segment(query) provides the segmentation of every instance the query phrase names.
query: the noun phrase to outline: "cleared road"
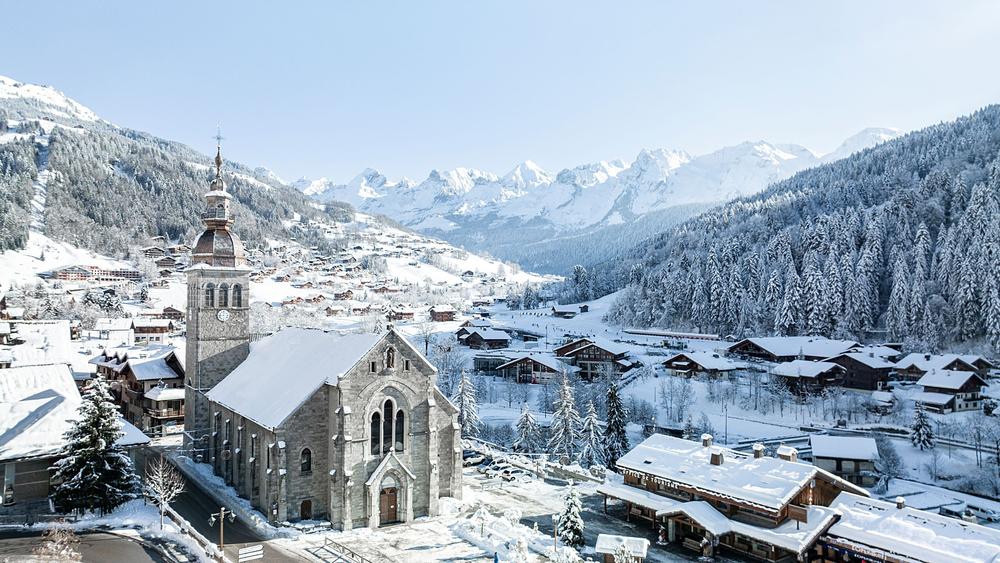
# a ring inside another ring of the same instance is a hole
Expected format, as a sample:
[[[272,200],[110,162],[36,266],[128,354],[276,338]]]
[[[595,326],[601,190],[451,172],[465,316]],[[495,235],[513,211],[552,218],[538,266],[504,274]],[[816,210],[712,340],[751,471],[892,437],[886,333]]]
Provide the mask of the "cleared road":
[[[83,556],[83,561],[90,563],[116,563],[121,562],[134,563],[155,562],[159,563],[167,561],[154,550],[148,549],[141,544],[125,537],[107,533],[96,532],[94,533],[83,533],[77,536],[80,541],[78,549]],[[33,560],[30,552],[41,543],[41,531],[25,532],[24,531],[0,531],[0,560],[13,562]]]

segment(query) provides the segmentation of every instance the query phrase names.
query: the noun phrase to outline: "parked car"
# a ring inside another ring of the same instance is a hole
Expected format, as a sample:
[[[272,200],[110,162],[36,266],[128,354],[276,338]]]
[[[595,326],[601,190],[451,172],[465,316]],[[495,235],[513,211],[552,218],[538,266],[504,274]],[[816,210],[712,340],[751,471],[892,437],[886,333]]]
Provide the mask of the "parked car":
[[[992,509],[969,504],[967,507],[968,511],[981,520],[991,522],[1000,522],[1000,512]]]
[[[522,482],[529,482],[533,479],[533,475],[527,471],[519,468],[511,468],[501,471],[499,476],[506,481],[511,482],[515,481]]]
[[[477,469],[478,473],[486,473],[490,469],[495,466],[501,463],[505,463],[501,459],[497,458],[489,458],[481,463]]]
[[[465,450],[463,453],[463,467],[469,467],[481,464],[487,459],[485,455],[481,453],[474,450]]]
[[[485,475],[489,478],[495,478],[501,475],[501,473],[505,471],[514,468],[509,463],[501,462],[493,465],[485,471]]]

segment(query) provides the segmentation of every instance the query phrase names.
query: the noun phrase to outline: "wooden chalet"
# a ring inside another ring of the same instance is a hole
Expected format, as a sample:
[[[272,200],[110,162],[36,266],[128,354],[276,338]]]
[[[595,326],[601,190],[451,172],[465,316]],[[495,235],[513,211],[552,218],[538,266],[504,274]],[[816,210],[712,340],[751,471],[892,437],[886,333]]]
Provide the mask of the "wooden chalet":
[[[580,376],[588,380],[592,380],[604,374],[611,375],[617,375],[625,372],[632,368],[634,364],[628,360],[628,350],[618,344],[596,340],[571,350],[558,356],[567,360],[571,365],[580,368]]]
[[[579,369],[568,365],[547,354],[524,354],[497,367],[497,371],[505,378],[509,378],[518,383],[528,383],[537,384],[550,382],[565,372],[568,373]]]
[[[163,394],[171,399],[161,399],[158,391],[152,399],[146,395],[156,388],[184,390],[184,367],[173,346],[162,345],[106,349],[102,354],[91,359],[89,363],[97,366],[97,373],[110,382],[110,389],[126,420],[138,426],[148,433],[162,435],[167,428],[184,424],[183,396],[175,397],[179,393]]]
[[[728,350],[729,354],[747,359],[774,362],[785,362],[797,359],[820,360],[840,354],[860,345],[856,341],[834,340],[819,336],[777,336],[773,337],[748,338],[731,345]]]
[[[473,349],[498,349],[510,347],[510,337],[505,332],[493,329],[485,328],[483,329],[474,329],[467,334],[459,337],[459,342]]]
[[[575,317],[579,312],[578,308],[568,307],[559,307],[553,306],[551,309],[551,315],[558,318],[567,319],[571,319]]]
[[[473,358],[473,368],[477,373],[488,376],[500,376],[502,375],[498,368],[512,360],[514,356],[508,353],[486,352],[488,353],[477,353]]]
[[[173,321],[169,319],[143,318],[133,318],[132,323],[135,336],[135,342],[138,344],[165,344],[167,341],[167,337],[175,328]]]
[[[449,322],[455,320],[456,313],[455,309],[447,305],[439,305],[431,308],[429,314],[432,321],[437,322]]]
[[[566,356],[568,353],[587,345],[594,343],[593,340],[585,338],[579,338],[568,341],[552,350],[556,356]]]
[[[862,436],[833,436],[816,434],[810,437],[810,445],[813,464],[850,482],[863,487],[873,487],[877,480],[877,473],[875,463],[880,459],[876,443],[873,438]]]
[[[337,300],[350,300],[354,298],[354,294],[352,290],[348,289],[343,291],[334,293],[334,298]]]
[[[720,549],[757,560],[773,562],[802,562],[816,539],[836,521],[837,512],[829,507],[844,490],[866,497],[867,491],[820,468],[797,460],[794,450],[784,459],[764,456],[764,445],[756,444],[750,454],[712,445],[712,436],[705,434],[700,443],[655,433],[619,459],[616,465],[621,475],[610,474],[608,480],[596,490],[605,497],[605,511],[609,512],[611,501],[621,502],[625,519],[647,520],[654,529],[660,529],[660,541],[678,544],[701,556],[713,557]]]
[[[664,367],[675,375],[687,377],[702,374],[712,377],[728,376],[741,367],[736,363],[714,352],[693,351],[678,353],[663,362]]]
[[[790,389],[798,394],[817,393],[826,387],[841,386],[845,369],[841,365],[830,362],[802,360],[794,360],[789,362],[778,363],[772,367],[769,373],[772,378],[780,378]]]
[[[972,355],[910,353],[894,364],[896,379],[903,381],[916,381],[929,372],[939,370],[976,372],[985,377],[990,369],[994,367],[992,363],[980,356]]]
[[[981,391],[988,385],[983,377],[976,372],[951,370],[936,370],[925,374],[916,384],[923,386],[923,391],[913,396],[914,401],[922,405],[929,410],[943,414],[981,409],[985,398]]]
[[[895,368],[893,363],[872,353],[856,352],[847,352],[827,359],[824,361],[839,365],[844,368],[842,386],[855,389],[874,391],[885,389]]]

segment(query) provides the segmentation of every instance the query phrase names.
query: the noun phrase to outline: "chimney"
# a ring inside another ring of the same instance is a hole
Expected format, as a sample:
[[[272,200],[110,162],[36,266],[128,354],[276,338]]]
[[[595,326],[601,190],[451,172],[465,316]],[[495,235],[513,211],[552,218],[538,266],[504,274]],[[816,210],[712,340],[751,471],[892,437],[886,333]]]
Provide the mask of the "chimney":
[[[896,508],[901,510],[901,509],[905,508],[906,505],[905,498],[901,496],[898,496],[895,498]]]
[[[753,455],[754,459],[760,459],[764,457],[765,451],[765,446],[761,443],[756,443],[752,445]]]
[[[794,462],[798,461],[798,454],[797,449],[789,446],[781,445],[777,450],[777,454],[779,458],[786,461],[790,461]]]
[[[715,466],[722,466],[724,458],[723,457],[723,452],[719,448],[714,448],[711,452],[710,463]]]
[[[713,438],[711,434],[705,433],[706,434],[702,434],[701,439],[703,447],[711,447]]]

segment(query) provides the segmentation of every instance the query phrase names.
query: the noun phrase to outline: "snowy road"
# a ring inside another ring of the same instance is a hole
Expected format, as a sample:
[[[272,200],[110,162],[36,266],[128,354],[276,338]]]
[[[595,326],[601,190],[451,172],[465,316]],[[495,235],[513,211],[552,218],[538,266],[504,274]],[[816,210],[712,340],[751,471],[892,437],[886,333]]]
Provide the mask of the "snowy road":
[[[163,562],[167,561],[156,551],[123,536],[107,533],[87,533],[78,535],[79,542],[78,549],[83,557],[82,561],[89,563],[127,562],[132,563],[155,562]],[[34,532],[10,531],[0,531],[0,561],[32,561],[31,550],[39,544],[40,531]]]

